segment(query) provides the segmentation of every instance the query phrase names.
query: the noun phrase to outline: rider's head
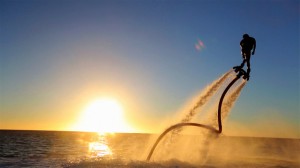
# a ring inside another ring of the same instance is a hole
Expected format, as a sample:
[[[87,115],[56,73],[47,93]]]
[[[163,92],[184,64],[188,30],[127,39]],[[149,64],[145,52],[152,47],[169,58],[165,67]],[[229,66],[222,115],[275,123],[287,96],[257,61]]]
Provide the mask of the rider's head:
[[[244,40],[245,38],[249,38],[249,35],[248,34],[244,34],[243,36]]]

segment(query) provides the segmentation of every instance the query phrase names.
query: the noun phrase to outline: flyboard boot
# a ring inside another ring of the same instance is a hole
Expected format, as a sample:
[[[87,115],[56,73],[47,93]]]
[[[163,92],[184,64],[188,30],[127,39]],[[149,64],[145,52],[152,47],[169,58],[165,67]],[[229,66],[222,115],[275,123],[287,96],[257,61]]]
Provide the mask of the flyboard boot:
[[[251,70],[252,69],[248,68],[246,73],[243,77],[243,79],[247,80],[248,82],[250,77],[250,72]]]
[[[234,66],[233,68],[236,73],[238,72],[243,68],[240,66]]]
[[[250,68],[249,70],[248,68],[246,73],[245,70],[243,70],[242,66],[236,66],[234,67],[233,68],[235,72],[236,72],[238,77],[244,76],[243,77],[243,79],[248,81],[250,76],[249,73],[250,75]]]

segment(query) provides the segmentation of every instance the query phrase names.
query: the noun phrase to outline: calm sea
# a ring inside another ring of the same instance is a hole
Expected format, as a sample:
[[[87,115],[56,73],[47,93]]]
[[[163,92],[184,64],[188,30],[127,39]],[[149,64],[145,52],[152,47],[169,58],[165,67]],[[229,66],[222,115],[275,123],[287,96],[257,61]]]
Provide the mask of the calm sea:
[[[146,168],[159,167],[203,167],[207,168],[222,167],[300,167],[300,139],[256,138],[222,136],[210,141],[204,143],[200,136],[195,136],[177,137],[177,140],[173,141],[165,139],[157,148],[149,162],[145,161],[151,147],[158,135],[125,133],[123,134],[103,134],[80,132],[40,131],[22,131],[0,130],[0,167],[103,167],[107,168],[116,167],[127,167]],[[201,146],[206,146],[206,148],[201,148]]]

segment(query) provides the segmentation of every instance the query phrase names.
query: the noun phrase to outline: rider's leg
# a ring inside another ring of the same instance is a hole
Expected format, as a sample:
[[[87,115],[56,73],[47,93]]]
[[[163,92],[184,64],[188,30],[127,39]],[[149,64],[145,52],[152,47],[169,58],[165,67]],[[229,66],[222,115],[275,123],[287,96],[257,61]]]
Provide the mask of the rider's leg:
[[[246,61],[245,59],[244,59],[240,66],[240,68],[243,68]]]
[[[249,55],[248,54],[246,59],[247,65],[247,75],[249,75],[251,70],[250,63],[250,52]]]
[[[246,55],[245,57],[246,53],[244,51],[243,53],[242,51],[243,61],[240,66],[240,68],[243,68],[246,61]]]

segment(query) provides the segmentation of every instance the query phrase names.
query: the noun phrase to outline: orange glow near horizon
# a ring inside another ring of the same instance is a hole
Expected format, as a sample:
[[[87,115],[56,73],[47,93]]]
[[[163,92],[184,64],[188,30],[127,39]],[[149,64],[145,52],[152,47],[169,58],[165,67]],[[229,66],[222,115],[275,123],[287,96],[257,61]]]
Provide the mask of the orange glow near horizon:
[[[122,105],[116,100],[112,98],[108,98],[104,97],[90,102],[82,112],[81,116],[80,114],[79,122],[76,124],[75,129],[81,131],[93,132],[97,132],[102,133],[107,132],[111,133],[116,132],[126,132],[131,131],[129,126],[125,120],[124,117],[124,111]]]

